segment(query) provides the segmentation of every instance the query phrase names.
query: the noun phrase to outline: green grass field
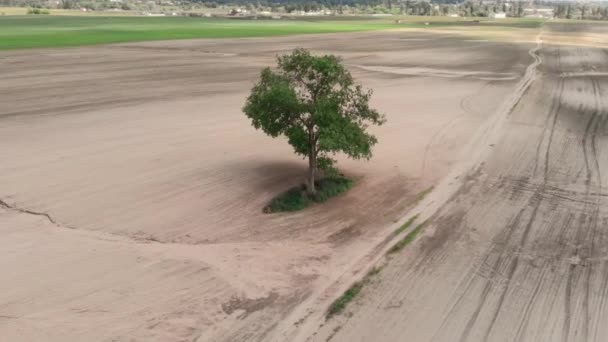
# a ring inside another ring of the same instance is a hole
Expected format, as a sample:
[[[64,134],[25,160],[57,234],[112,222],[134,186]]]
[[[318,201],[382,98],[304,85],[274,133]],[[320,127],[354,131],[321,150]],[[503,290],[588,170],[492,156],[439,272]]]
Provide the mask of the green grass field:
[[[136,41],[203,38],[252,37],[314,33],[346,32],[396,28],[387,21],[312,21],[290,20],[249,20],[177,17],[115,17],[33,16],[0,16],[0,49],[13,49],[75,46]]]
[[[396,17],[379,19],[359,17],[286,19],[278,20],[255,20],[212,18],[108,16],[68,16],[46,15],[36,16],[0,16],[0,50],[32,48],[64,47],[138,41],[202,38],[256,37],[301,34],[347,32],[402,28],[425,28],[424,21],[432,20],[432,27],[444,27],[466,25],[463,21],[437,17],[408,17],[399,24],[395,24]],[[522,23],[512,23],[508,25],[522,25]]]

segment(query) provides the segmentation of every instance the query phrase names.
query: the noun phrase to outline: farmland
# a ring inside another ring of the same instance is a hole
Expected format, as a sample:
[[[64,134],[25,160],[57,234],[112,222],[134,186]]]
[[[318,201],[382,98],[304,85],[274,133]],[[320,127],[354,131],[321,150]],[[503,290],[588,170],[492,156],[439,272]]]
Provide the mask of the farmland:
[[[334,19],[328,18],[303,18],[275,20],[258,20],[215,18],[165,17],[106,16],[23,16],[0,16],[0,50],[8,49],[63,47],[155,40],[168,40],[198,38],[217,38],[258,37],[303,34],[349,32],[404,28],[425,28],[424,24],[428,19],[419,17],[409,18],[406,23],[394,24],[395,19],[349,18]],[[433,27],[456,26],[462,25],[458,21],[441,19],[433,21]],[[538,21],[518,21],[514,27],[525,27],[538,25]]]
[[[388,28],[390,24],[385,22],[331,21],[316,22],[301,21],[265,20],[255,21],[249,20],[171,17],[66,17],[58,16],[32,17],[17,16],[13,17],[0,18],[0,49],[16,49],[20,48],[76,46],[135,41],[199,38],[260,37],[266,36],[375,30]]]
[[[605,125],[606,25],[591,23],[516,21],[470,23],[444,20],[427,24],[416,17],[399,25],[388,19],[237,21],[228,19],[115,17],[0,17],[0,156],[0,269],[5,270],[0,287],[0,336],[11,341],[327,341],[390,341],[407,336],[418,341],[497,337],[585,340],[605,340],[605,225]],[[275,140],[253,129],[241,108],[261,69],[297,47],[341,56],[357,81],[374,90],[372,104],[387,116],[387,124],[372,129],[379,141],[372,161],[349,160],[337,155],[339,170],[355,182],[348,192],[295,213],[266,214],[263,209],[273,197],[305,180],[307,166],[281,138]],[[326,312],[336,298],[345,298],[328,322]]]

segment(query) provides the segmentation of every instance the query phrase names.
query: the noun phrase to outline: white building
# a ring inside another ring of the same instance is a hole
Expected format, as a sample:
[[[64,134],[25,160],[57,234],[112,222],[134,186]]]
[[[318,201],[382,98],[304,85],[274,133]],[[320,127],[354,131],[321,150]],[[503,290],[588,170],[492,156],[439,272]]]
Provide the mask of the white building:
[[[494,19],[505,19],[506,17],[506,13],[502,12],[499,12],[495,13],[491,13],[489,16]]]
[[[524,9],[524,16],[526,17],[545,18],[549,18],[549,19],[554,17],[554,12],[553,8],[528,8]]]

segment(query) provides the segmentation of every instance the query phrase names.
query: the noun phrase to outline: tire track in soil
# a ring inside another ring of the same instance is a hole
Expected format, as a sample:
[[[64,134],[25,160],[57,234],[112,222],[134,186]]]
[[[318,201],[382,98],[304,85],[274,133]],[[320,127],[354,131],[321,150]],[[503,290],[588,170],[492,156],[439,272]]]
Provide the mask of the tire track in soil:
[[[548,129],[551,117],[553,117],[555,122],[555,112],[558,111],[561,104],[561,99],[563,95],[564,85],[564,80],[560,78],[558,81],[558,87],[556,88],[557,96],[554,93],[551,108],[548,112],[544,123],[542,132],[536,148],[536,153],[533,172],[531,177],[535,177],[538,169],[538,161],[540,158],[541,148],[545,138],[546,133]],[[557,59],[557,68],[559,69],[561,65],[561,55],[559,47],[556,49]]]
[[[600,133],[601,126],[600,123],[604,120],[600,113],[601,109],[601,92],[600,85],[595,78],[592,77],[591,80],[593,85],[595,105],[597,119],[593,132],[591,142],[591,147],[597,180],[597,191],[601,196],[594,196],[596,200],[595,206],[593,210],[592,220],[589,228],[591,233],[589,258],[594,256],[596,236],[597,235],[600,210],[602,197],[601,195],[603,191],[602,186],[602,180],[597,147],[597,137]],[[586,289],[584,303],[586,317],[585,322],[585,340],[587,340],[589,335],[589,319],[591,315],[589,307],[589,298],[591,291],[591,282],[594,268],[592,264],[588,266],[586,281]],[[590,184],[587,188],[587,197],[592,190]],[[596,328],[594,332],[594,336],[597,337],[597,327],[599,326],[596,322]],[[602,306],[604,301],[604,296],[602,296]]]
[[[591,142],[591,149],[594,161],[595,170],[597,181],[597,192],[601,195],[603,191],[602,186],[601,170],[600,166],[597,145],[597,138],[600,133],[602,118],[600,113],[601,109],[601,102],[600,104],[601,94],[600,85],[595,78],[590,78],[594,86],[594,96],[596,112],[596,123],[593,132]],[[594,256],[596,236],[597,235],[600,210],[602,196],[595,196],[596,202],[593,211],[592,220],[590,223],[589,230],[591,235],[590,240],[590,249],[589,255],[590,259]],[[588,326],[591,316],[589,306],[589,298],[591,291],[591,283],[593,268],[592,263],[587,269],[586,287],[584,304],[585,304],[584,310],[586,315],[585,324],[585,340],[587,340],[589,335],[589,326]],[[592,191],[591,184],[587,188],[587,196],[590,201],[589,195]]]
[[[522,216],[531,204],[534,204],[536,198],[539,198],[538,203],[534,205],[532,216],[527,225],[527,230],[529,230],[536,216],[542,197],[534,195],[539,192],[538,188],[528,201],[518,213],[513,221],[506,230],[505,245],[510,241],[518,226]],[[490,279],[486,279],[486,284],[483,289],[476,309],[460,337],[459,341],[463,342],[467,340],[470,332],[475,324],[483,307],[484,307],[488,295],[494,287],[494,283]],[[475,282],[476,269],[471,269],[467,277],[468,281],[464,289],[443,318],[442,322],[431,340],[436,340],[438,332],[442,331],[454,313],[459,304],[463,302],[466,296]],[[510,281],[518,265],[517,256],[509,269],[509,275],[505,277],[508,279],[501,296],[501,303],[493,316],[492,323],[490,326],[490,330],[497,317],[501,305],[508,290]],[[537,37],[537,46],[529,52],[535,61],[532,65],[534,66],[534,70],[543,62],[539,55],[539,51],[542,45],[541,34],[542,36],[542,30]],[[501,254],[490,268],[494,274],[500,274],[500,266],[503,261],[508,258],[508,253],[507,248],[503,248]],[[493,254],[489,251],[481,264],[487,266]],[[512,111],[520,102],[526,92],[525,90],[510,110]],[[533,81],[534,77],[529,80],[524,80],[524,86],[526,90]],[[524,239],[528,236],[524,233]],[[549,143],[547,150],[551,147]],[[490,247],[490,251],[494,248],[495,247]]]
[[[602,195],[601,180],[601,174],[597,149],[597,137],[600,127],[599,113],[600,109],[599,99],[600,99],[599,85],[596,80],[592,79],[595,102],[595,109],[586,126],[582,141],[587,174],[585,180],[586,188],[583,212],[587,212],[587,206],[593,205],[593,215],[588,220],[589,224],[587,229],[578,228],[575,237],[576,247],[573,259],[580,258],[580,247],[585,240],[590,237],[591,245],[589,257],[593,256],[600,203]],[[519,225],[522,216],[531,204],[533,207],[530,217],[524,228],[521,239],[516,245],[519,252],[526,242],[532,226],[536,218],[543,199],[548,180],[551,148],[561,106],[564,87],[564,81],[560,80],[557,89],[559,89],[545,120],[546,125],[552,120],[546,149],[544,155],[543,181],[517,215],[507,231],[505,246],[509,246],[514,232]],[[583,304],[584,317],[583,340],[587,340],[589,335],[589,319],[590,315],[589,302],[590,286],[592,274],[592,267],[581,267],[576,263],[572,263],[569,268],[567,285],[565,291],[565,320],[563,330],[563,338],[567,340],[570,333],[572,297],[572,290],[577,284],[580,274],[576,273],[577,277],[574,277],[576,270],[582,268],[586,273],[586,289]],[[519,253],[516,254],[510,265],[506,274],[507,282],[503,289],[493,313],[491,322],[485,332],[483,340],[488,340],[499,313],[503,305],[514,275],[519,265]],[[479,316],[481,310],[485,305],[488,295],[494,287],[492,282],[488,280],[481,294],[478,306],[465,328],[459,341],[466,341]],[[526,322],[525,318],[529,315],[531,307],[541,287],[543,280],[543,271],[524,312],[524,318],[521,322]],[[537,174],[542,145],[545,139],[547,128],[544,128],[536,148],[536,155],[533,175]],[[493,264],[492,269],[498,275],[500,267],[510,256],[506,247]],[[598,191],[592,192],[592,179],[594,172],[597,177]],[[520,338],[526,326],[521,324],[516,335],[516,341]],[[487,264],[489,253],[483,263]],[[468,286],[463,295],[469,291]]]
[[[588,219],[589,225],[587,229],[583,230],[580,224],[575,237],[576,245],[574,260],[580,259],[580,246],[589,238],[591,246],[588,257],[592,257],[595,245],[595,239],[599,217],[599,210],[602,193],[601,182],[601,175],[597,151],[596,137],[600,126],[598,116],[600,109],[599,98],[600,100],[599,84],[592,78],[595,102],[595,110],[587,125],[582,141],[587,168],[586,191],[583,212],[588,212],[588,205],[593,205],[593,215]],[[563,337],[567,341],[570,332],[571,318],[572,288],[576,287],[579,277],[574,277],[574,271],[581,268],[577,262],[570,265],[568,281],[565,292],[565,317]],[[561,105],[561,99],[563,92],[563,83],[561,81],[559,94],[557,100],[558,105],[554,115],[547,149],[545,150],[543,184],[533,196],[539,195],[543,199],[542,193],[546,187],[548,178],[550,150]],[[587,340],[589,335],[589,319],[590,315],[589,302],[590,287],[593,267],[582,267],[582,271],[586,272],[585,295],[583,302],[583,311],[585,316],[583,320],[583,340]],[[508,275],[508,284],[500,298],[499,303],[487,332],[484,336],[484,340],[487,340],[495,321],[518,263],[517,256]],[[541,203],[539,199],[524,232],[519,248],[522,248],[532,223],[536,216],[537,210]],[[592,193],[591,185],[593,173],[588,163],[592,158],[597,178],[599,195]],[[537,294],[543,279],[542,274],[524,313],[524,322],[529,313],[529,309]],[[544,138],[545,130],[543,130],[537,149],[534,173],[537,169],[540,147]],[[517,341],[522,335],[521,323],[516,337]],[[591,139],[590,147],[591,151],[591,157],[587,146],[589,135]],[[594,204],[590,201],[595,199]]]
[[[523,334],[525,333],[529,322],[528,319],[532,308],[536,301],[536,297],[539,293],[535,290],[534,294],[528,302],[518,326],[516,337],[513,341],[526,341]],[[559,235],[559,241],[565,239],[568,231],[575,219],[575,215],[572,213],[568,213],[568,214],[560,226]],[[545,304],[545,308],[542,312],[550,312],[554,306],[558,298],[557,292],[549,302]],[[538,286],[541,286],[544,281],[544,276],[547,269],[545,268],[542,272]],[[548,325],[549,316],[547,314],[544,321],[540,326],[544,326]],[[556,282],[548,281],[548,285]],[[555,293],[559,290],[557,287]]]
[[[543,179],[541,184],[535,191],[527,202],[516,215],[514,222],[508,226],[506,240],[501,252],[491,268],[496,273],[500,273],[500,265],[506,262],[510,262],[508,270],[505,276],[507,280],[506,284],[501,288],[502,292],[499,297],[498,302],[494,309],[490,323],[485,331],[483,340],[488,340],[500,312],[504,304],[505,298],[512,284],[513,277],[519,266],[521,250],[527,242],[530,231],[537,217],[539,210],[544,198],[543,194],[546,188],[549,174],[549,161],[550,153],[553,142],[553,138],[561,104],[561,98],[563,90],[563,83],[559,85],[560,90],[558,96],[554,103],[557,103],[549,112],[548,118],[553,117],[547,145],[544,155],[544,166]],[[460,338],[461,342],[467,341],[470,333],[476,322],[482,309],[485,307],[488,295],[494,287],[493,282],[488,279],[483,291],[477,308],[465,328]],[[532,211],[528,220],[525,224],[521,238],[517,241],[513,247],[517,248],[517,253],[512,253],[510,247],[513,236],[520,224],[520,220],[531,205]],[[540,146],[545,137],[542,133],[538,145]],[[488,254],[484,263],[492,256]],[[538,155],[535,164],[538,165]]]
[[[490,82],[486,82],[474,93],[467,96],[463,97],[459,103],[459,107],[465,112],[458,115],[451,119],[442,126],[434,133],[425,147],[421,168],[420,177],[422,177],[425,173],[428,156],[428,153],[435,140],[441,136],[448,128],[452,127],[455,122],[469,115],[473,115],[480,114],[472,109],[469,104],[470,100],[477,95],[490,84]]]
[[[477,196],[488,190],[508,188],[512,185],[506,176],[511,171],[533,176],[516,178],[524,197],[505,203],[500,198],[486,197],[497,210],[504,205],[508,211],[491,235],[478,234],[463,242],[477,243],[481,241],[483,249],[464,253],[459,268],[466,261],[468,265],[457,284],[441,287],[453,293],[433,303],[441,308],[425,309],[424,313],[438,315],[415,336],[430,336],[432,340],[455,340],[459,335],[460,341],[506,339],[511,341],[548,340],[588,340],[604,336],[600,321],[608,295],[608,260],[602,256],[608,237],[601,229],[608,224],[608,218],[602,219],[603,189],[601,163],[605,161],[601,145],[606,123],[598,80],[592,75],[588,78],[571,82],[559,77],[552,80],[554,70],[550,70],[542,85],[554,87],[540,93],[554,98],[531,107],[543,117],[533,117],[529,125],[536,129],[532,136],[513,135],[529,146],[518,153],[518,146],[507,152],[526,159],[518,166],[506,165],[498,171],[498,184],[491,184],[492,170],[478,184],[480,194],[474,194],[462,201],[464,206],[480,201]],[[557,71],[589,57],[589,51],[557,47]],[[394,319],[385,324],[393,333],[379,336],[395,338],[400,331],[390,325],[398,322],[415,329],[420,317]],[[576,82],[587,82],[592,78],[595,109],[589,110],[593,105],[589,87],[584,87],[583,94],[575,95]],[[470,224],[472,233],[484,229],[476,224],[486,224],[486,213],[476,216],[473,212]],[[397,296],[414,304],[425,304],[412,298],[417,294]],[[416,262],[424,264],[429,256],[418,253]],[[566,53],[568,64],[561,67],[561,53]],[[389,290],[397,291],[399,285],[390,285]],[[359,322],[372,318],[359,315]],[[401,310],[405,316],[416,313]],[[411,288],[403,287],[401,291],[410,292]],[[419,268],[416,263],[407,268]],[[412,284],[424,285],[423,280]],[[578,98],[582,104],[576,109]]]
[[[582,331],[584,340],[588,340],[589,334],[589,324],[591,315],[589,305],[589,298],[591,291],[591,283],[593,272],[593,264],[587,264],[588,259],[593,258],[595,247],[595,241],[598,229],[599,213],[602,191],[601,173],[597,150],[597,137],[599,133],[601,117],[599,113],[601,109],[600,102],[601,95],[598,82],[594,78],[590,78],[595,102],[593,111],[586,125],[581,141],[586,170],[585,187],[585,200],[582,212],[592,211],[592,216],[580,218],[588,222],[587,225],[579,224],[574,238],[575,242],[575,249],[574,254],[571,258],[571,263],[568,269],[567,280],[564,296],[564,324],[562,334],[563,340],[567,341],[571,332],[572,314],[572,289],[584,275],[584,282],[585,290],[582,305],[582,309],[584,314]],[[588,253],[581,255],[581,246],[585,246],[589,243],[590,247]],[[597,191],[592,191],[594,172],[597,179]]]
[[[517,246],[518,252],[515,256],[510,271],[507,276],[508,281],[499,299],[499,301],[493,314],[491,322],[484,336],[484,340],[488,339],[504,303],[505,298],[516,270],[519,265],[519,256],[528,239],[528,236],[532,226],[536,219],[540,207],[545,197],[544,194],[547,188],[549,173],[549,165],[551,148],[553,144],[553,140],[561,106],[564,87],[564,82],[560,80],[557,88],[558,90],[553,102],[547,118],[552,118],[547,145],[544,155],[544,167],[542,183],[532,195],[529,202],[518,212],[518,217],[525,212],[530,203],[533,203],[534,207],[530,218],[526,224],[522,237]],[[540,149],[546,130],[545,128],[539,140],[535,162],[535,168],[533,174],[536,174],[538,162],[540,158]],[[527,306],[530,307],[539,290],[542,283],[543,277],[541,276],[539,281],[536,286],[531,299]],[[538,200],[534,201],[535,197]]]
[[[561,99],[563,91],[563,82],[560,82],[558,95],[552,106],[555,110],[553,115],[549,111],[546,122],[553,116],[547,149],[545,150],[543,183],[533,195],[528,203],[517,215],[513,226],[517,226],[522,213],[526,210],[530,202],[534,202],[533,211],[524,231],[518,247],[519,251],[525,245],[531,227],[536,217],[543,198],[543,193],[546,188],[549,172],[549,157],[556,125],[561,105]],[[586,142],[588,136],[592,137],[591,149],[600,188],[600,196],[593,196],[596,200],[594,214],[590,221],[591,227],[587,230],[593,234],[590,240],[594,241],[599,213],[599,201],[601,197],[601,180],[595,140],[598,133],[599,123],[596,119],[599,110],[597,85],[594,80],[594,93],[596,101],[596,111],[587,126],[584,137],[585,157],[588,170],[588,178],[587,183],[591,184],[591,170],[587,153]],[[496,308],[491,322],[483,340],[487,340],[503,304],[513,276],[519,264],[519,257],[515,255],[515,259],[511,263],[509,270],[506,276],[508,280],[499,299],[499,303]],[[488,282],[482,293],[482,300],[462,335],[461,341],[466,340],[471,329],[476,321],[481,309],[485,304],[486,298],[491,289],[492,283]],[[586,314],[584,331],[586,341],[588,334],[589,309],[588,304],[589,290],[587,286],[584,310]],[[544,128],[537,146],[537,157],[535,161],[534,175],[537,171],[540,152],[546,132]],[[566,308],[570,308],[570,299],[572,286],[576,285],[570,281],[566,289]],[[498,268],[506,254],[502,253],[495,263],[494,271],[498,273]],[[531,301],[535,298],[543,278],[541,277],[533,293]],[[565,329],[569,329],[570,317],[569,312],[566,316]],[[588,199],[591,192],[589,185],[585,193]],[[507,240],[511,239],[513,230],[509,230]],[[581,240],[581,234],[577,232],[577,242]],[[524,316],[529,312],[530,303],[529,303]],[[517,336],[522,336],[520,328]],[[594,121],[594,129],[590,129]],[[574,257],[578,257],[578,249]],[[590,254],[594,252],[592,246]],[[592,276],[589,270],[588,277]],[[566,339],[569,334],[564,334]],[[577,266],[572,264],[572,268]]]

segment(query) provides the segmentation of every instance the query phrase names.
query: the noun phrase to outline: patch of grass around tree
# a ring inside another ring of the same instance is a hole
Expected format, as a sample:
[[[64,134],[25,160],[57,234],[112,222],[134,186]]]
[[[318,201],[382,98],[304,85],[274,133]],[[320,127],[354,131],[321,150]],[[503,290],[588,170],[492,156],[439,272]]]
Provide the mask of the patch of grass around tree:
[[[350,189],[353,184],[353,180],[343,177],[328,177],[316,181],[315,184],[317,190],[314,196],[310,196],[306,194],[306,188],[304,185],[292,188],[276,197],[264,208],[264,212],[268,213],[285,212],[291,212],[301,210],[314,203],[322,203]]]

